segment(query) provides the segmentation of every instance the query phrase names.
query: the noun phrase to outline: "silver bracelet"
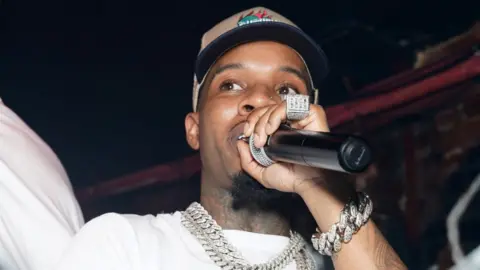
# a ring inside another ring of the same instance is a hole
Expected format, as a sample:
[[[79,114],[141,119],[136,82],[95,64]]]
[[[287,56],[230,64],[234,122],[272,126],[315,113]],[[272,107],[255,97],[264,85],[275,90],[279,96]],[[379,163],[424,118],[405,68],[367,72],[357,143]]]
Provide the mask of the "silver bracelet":
[[[347,243],[351,240],[353,235],[364,225],[366,224],[369,219],[373,209],[373,205],[371,200],[368,195],[362,192],[358,192],[356,198],[351,199],[345,206],[341,212],[339,221],[332,226],[328,232],[320,232],[318,228],[316,229],[317,233],[313,234],[311,239],[314,249],[318,251],[320,254],[329,256],[340,251],[342,243]]]

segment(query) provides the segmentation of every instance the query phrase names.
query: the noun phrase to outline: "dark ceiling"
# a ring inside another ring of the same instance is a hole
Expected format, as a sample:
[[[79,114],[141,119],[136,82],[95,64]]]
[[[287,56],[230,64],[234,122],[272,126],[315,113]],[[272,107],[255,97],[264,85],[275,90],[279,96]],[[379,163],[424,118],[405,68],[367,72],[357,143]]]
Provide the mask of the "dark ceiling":
[[[4,0],[0,7],[0,97],[22,117],[49,143],[59,156],[76,186],[83,186],[179,158],[191,153],[183,139],[183,117],[190,109],[193,61],[199,47],[201,34],[218,21],[234,13],[260,4],[282,13],[294,21],[322,45],[329,56],[333,71],[325,85],[322,100],[325,105],[339,103],[349,98],[341,80],[347,76],[355,89],[405,69],[413,63],[415,51],[464,31],[471,26],[480,7],[472,1],[304,1],[251,1],[231,2],[221,1],[169,2],[137,0],[32,1]]]

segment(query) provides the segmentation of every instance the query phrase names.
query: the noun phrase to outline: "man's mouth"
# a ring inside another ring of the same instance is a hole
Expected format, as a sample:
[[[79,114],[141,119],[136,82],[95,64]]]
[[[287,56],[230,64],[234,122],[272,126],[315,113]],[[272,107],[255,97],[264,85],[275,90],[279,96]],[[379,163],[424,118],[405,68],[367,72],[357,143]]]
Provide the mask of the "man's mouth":
[[[249,141],[249,137],[248,137],[243,134],[242,134],[236,139],[239,140],[243,140],[244,142],[248,142]]]
[[[241,140],[248,141],[248,137],[246,137],[243,135],[245,124],[245,122],[242,122],[238,124],[230,131],[229,139],[229,143],[232,144],[233,147],[236,148],[236,144],[238,140]]]

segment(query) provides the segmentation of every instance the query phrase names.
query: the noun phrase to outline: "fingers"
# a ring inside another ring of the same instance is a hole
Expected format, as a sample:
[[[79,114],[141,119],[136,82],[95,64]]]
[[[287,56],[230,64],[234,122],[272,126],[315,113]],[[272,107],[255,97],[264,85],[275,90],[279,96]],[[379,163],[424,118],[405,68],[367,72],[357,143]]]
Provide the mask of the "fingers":
[[[281,104],[278,104],[260,108],[253,111],[248,117],[244,132],[244,136],[254,136],[254,141],[257,148],[263,147],[265,144],[269,135],[273,134],[283,122],[287,120],[286,109],[286,103],[282,102]],[[325,112],[321,106],[317,105],[311,105],[310,108],[309,114],[306,118],[299,121],[295,121],[291,123],[292,128],[321,132],[329,132],[329,129]]]
[[[274,188],[286,192],[292,189],[290,188],[287,183],[281,183],[277,188],[274,183],[268,181],[269,178],[271,181],[280,179],[285,176],[284,170],[278,170],[279,168],[290,165],[285,165],[278,163],[276,163],[266,168],[257,163],[251,155],[248,144],[241,140],[237,142],[237,146],[240,156],[240,160],[242,169],[266,188]]]
[[[266,143],[267,137],[277,130],[281,123],[286,118],[285,111],[286,107],[285,102],[281,102],[283,103],[265,107],[255,110],[248,116],[247,121],[244,132],[244,136],[254,136],[255,147],[262,147]]]
[[[257,179],[257,181],[260,181],[262,177],[263,172],[266,168],[260,165],[255,161],[251,155],[248,144],[245,142],[240,140],[237,142],[237,146],[240,156],[240,160],[242,169],[255,179]]]
[[[253,131],[254,137],[254,142],[256,147],[261,147],[266,143],[267,139],[266,127],[271,125],[270,122],[271,117],[272,113],[276,111],[279,107],[276,105],[270,107],[258,120],[255,125],[254,132]],[[273,128],[275,128],[275,130],[278,129],[278,126]]]
[[[329,132],[330,130],[328,124],[327,117],[325,111],[322,106],[316,105],[310,105],[310,109],[309,114],[306,118],[295,122],[291,124],[292,127],[297,129],[314,131],[317,132]]]
[[[251,112],[247,118],[247,122],[245,126],[244,133],[244,135],[248,137],[251,136],[254,130],[256,124],[262,115],[266,112],[272,107],[270,106],[266,106],[268,107],[264,107],[256,109],[252,112]]]
[[[270,135],[274,133],[279,127],[282,123],[283,122],[287,120],[286,117],[286,102],[284,101],[273,110],[266,121],[268,123],[265,128],[265,131],[266,135]]]

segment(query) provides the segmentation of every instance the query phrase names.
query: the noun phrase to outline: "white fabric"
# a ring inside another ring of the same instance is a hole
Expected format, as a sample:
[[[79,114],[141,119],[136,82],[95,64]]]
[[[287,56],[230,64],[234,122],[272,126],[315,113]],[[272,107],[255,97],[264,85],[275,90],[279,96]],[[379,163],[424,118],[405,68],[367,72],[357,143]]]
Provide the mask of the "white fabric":
[[[467,270],[480,269],[480,246],[476,248],[469,254],[460,261],[453,267],[449,270]]]
[[[0,269],[17,270],[51,270],[61,257],[63,250],[67,247],[73,236],[83,224],[83,216],[74,195],[67,175],[62,165],[49,146],[0,100]]]
[[[98,217],[87,223],[75,237],[70,248],[66,252],[57,270],[83,270],[87,269],[116,270],[160,270],[164,269],[171,270],[216,270],[220,269],[211,260],[198,242],[181,224],[180,220],[181,214],[177,212],[173,214],[162,214],[155,216],[122,215],[111,213]],[[224,234],[231,244],[235,246],[250,263],[261,263],[265,262],[281,253],[289,242],[288,237],[261,234],[232,230],[224,230]],[[294,261],[285,270],[295,270]]]
[[[447,236],[451,250],[451,257],[454,263],[458,263],[463,260],[465,256],[461,247],[460,240],[460,233],[459,226],[460,220],[464,213],[467,209],[470,203],[474,198],[476,194],[480,189],[480,173],[473,181],[465,193],[462,195],[460,197],[453,207],[447,218],[446,224],[447,230]]]

